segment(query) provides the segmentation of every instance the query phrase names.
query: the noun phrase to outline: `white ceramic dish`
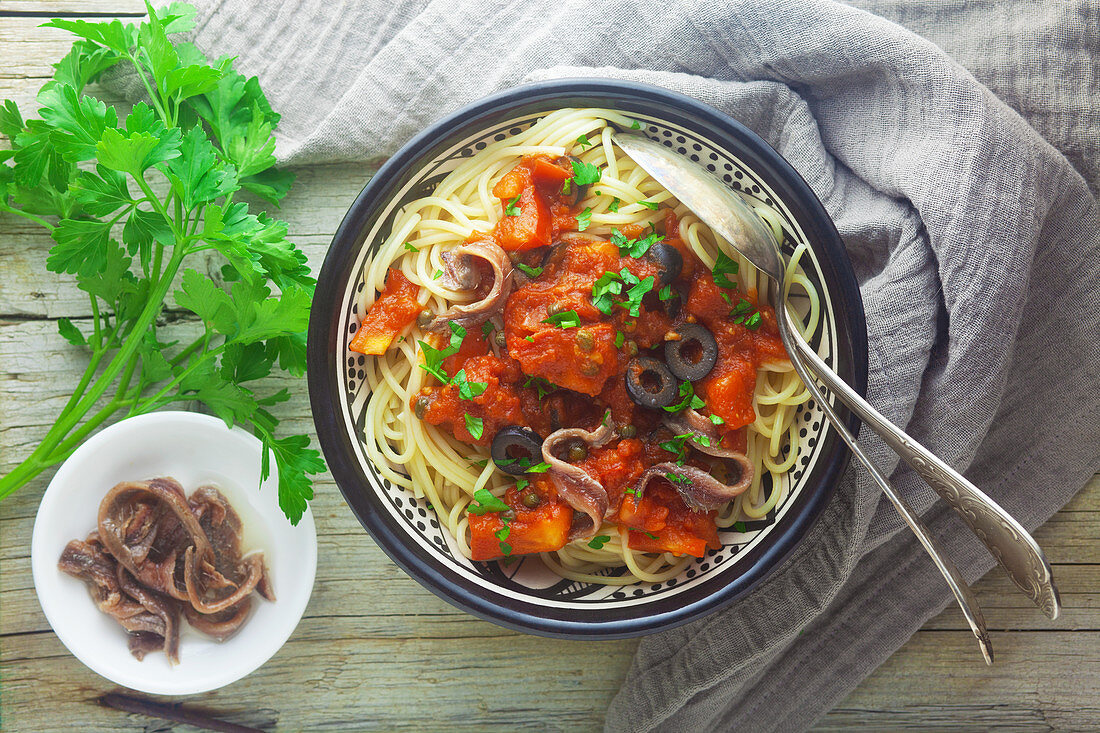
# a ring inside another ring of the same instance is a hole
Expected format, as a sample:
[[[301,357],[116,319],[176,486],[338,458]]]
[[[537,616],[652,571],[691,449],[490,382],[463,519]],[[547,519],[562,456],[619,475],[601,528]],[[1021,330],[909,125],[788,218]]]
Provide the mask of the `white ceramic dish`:
[[[68,649],[89,668],[113,682],[138,691],[170,695],[194,694],[219,688],[252,673],[278,651],[293,632],[310,598],[316,570],[317,541],[313,517],[308,509],[297,526],[292,526],[278,507],[277,478],[274,473],[259,486],[261,442],[242,428],[227,429],[219,419],[190,412],[158,412],[123,420],[92,437],[65,461],[45,491],[34,525],[31,552],[33,578],[39,601],[51,626]],[[172,667],[163,653],[150,653],[140,662],[129,653],[125,629],[95,607],[84,582],[60,572],[56,564],[68,541],[83,538],[94,528],[101,499],[116,483],[160,476],[175,477],[189,494],[203,484],[214,484],[228,499],[243,520],[243,550],[263,550],[277,601],[271,603],[255,596],[251,617],[237,635],[221,644],[197,632],[181,620],[180,663]]]

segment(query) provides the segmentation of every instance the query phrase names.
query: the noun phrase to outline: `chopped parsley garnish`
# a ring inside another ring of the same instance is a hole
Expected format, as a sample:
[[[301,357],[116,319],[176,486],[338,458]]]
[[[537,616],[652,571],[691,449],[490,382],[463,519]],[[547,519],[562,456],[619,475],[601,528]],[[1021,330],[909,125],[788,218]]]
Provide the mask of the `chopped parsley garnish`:
[[[659,204],[655,202],[647,201],[640,201],[636,202],[643,206],[651,210],[656,210],[659,208]]]
[[[465,414],[465,425],[467,430],[475,440],[480,440],[483,433],[483,420],[479,417],[474,417],[468,414]]]
[[[636,130],[641,129],[641,125],[639,121],[637,120],[631,120],[630,127],[630,129],[634,129]]]
[[[674,405],[664,407],[663,409],[669,412],[676,412],[686,408],[699,409],[705,406],[704,400],[695,394],[693,386],[690,381],[683,381],[679,387],[678,394],[684,399]]]
[[[432,278],[433,280],[437,280],[441,278],[444,274],[442,270],[437,269],[433,274]]]
[[[678,465],[683,465],[687,457],[686,442],[692,436],[691,432],[674,436],[671,440],[660,443],[658,447],[676,455]]]
[[[625,341],[625,336],[621,331],[617,331],[615,336],[614,345],[616,349],[621,348]]]
[[[543,462],[534,465],[527,468],[526,471],[528,473],[543,473],[547,471],[550,467],[549,463]]]
[[[721,287],[737,289],[737,283],[731,280],[728,276],[737,274],[739,270],[738,263],[719,250],[715,265],[712,271],[714,282]]]
[[[738,521],[733,524],[732,527],[733,530],[738,532],[742,532],[742,533],[747,531],[747,527],[745,521]]]
[[[591,146],[593,145],[585,134],[581,134],[577,139],[576,142],[581,146],[582,150],[587,146]]]
[[[654,540],[658,540],[659,539],[657,535],[653,533],[648,531],[644,531],[644,534],[648,536],[650,538]]]
[[[587,543],[590,548],[598,550],[602,549],[607,542],[611,540],[611,536],[602,535],[594,537]]]
[[[575,309],[556,313],[549,316],[541,322],[553,325],[563,328],[579,327],[580,323],[579,316]]]
[[[480,460],[472,462],[471,465],[476,466],[481,468],[485,468],[488,464],[488,459],[480,459]]]
[[[508,511],[510,508],[505,502],[493,495],[486,489],[482,488],[477,490],[474,494],[473,501],[467,508],[467,512],[480,516],[488,513]]]
[[[410,252],[415,253],[419,252],[419,248],[415,246],[408,242],[403,243],[403,248]]]
[[[619,211],[620,201],[616,196],[613,201],[608,207],[608,210],[613,213],[617,213]]]
[[[748,319],[745,323],[746,328],[754,331],[758,329],[761,323],[762,319],[761,315],[758,311],[748,318]]]
[[[452,384],[459,386],[459,395],[462,400],[472,400],[486,391],[488,383],[476,382],[468,382],[463,368],[456,373],[452,379]]]
[[[533,335],[529,335],[523,338],[525,340],[533,344],[535,340]]]
[[[577,231],[585,231],[590,226],[591,222],[592,211],[591,207],[586,207],[583,212],[577,215],[576,219],[577,221]]]
[[[658,298],[662,301],[666,301],[670,300],[673,296],[671,284],[668,284],[661,288],[658,294]]]
[[[619,272],[624,284],[631,285],[630,289],[626,292],[627,300],[619,305],[627,310],[630,315],[635,317],[639,316],[643,297],[652,290],[655,283],[654,275],[640,280],[625,267]]]
[[[495,324],[491,321],[487,321],[482,324],[481,329],[483,336],[488,337],[496,328]]]
[[[516,267],[526,274],[529,278],[537,278],[543,271],[544,267],[531,267],[522,263],[515,263]]]
[[[526,479],[518,479],[515,484],[517,491],[522,491],[530,485],[530,481]]]
[[[721,425],[725,423],[724,419],[719,416],[715,414],[710,414],[709,418],[712,423],[716,425]]]
[[[528,377],[522,385],[526,388],[535,388],[538,394],[538,398],[541,399],[547,395],[558,389],[557,385],[544,378],[535,376],[536,377]]]
[[[518,216],[522,208],[517,205],[521,195],[517,195],[508,202],[504,210],[505,215],[510,216]]]
[[[444,384],[448,384],[451,380],[441,366],[444,359],[457,353],[461,347],[467,331],[464,327],[452,321],[449,325],[452,331],[448,348],[438,349],[422,340],[417,341],[425,357],[425,363],[417,365],[434,376]]]
[[[588,185],[597,183],[601,178],[601,172],[595,165],[575,160],[572,163],[574,173],[573,180],[577,185]]]
[[[753,307],[751,303],[746,298],[741,298],[735,307],[730,311],[729,316],[736,316],[745,314],[751,311]]]
[[[663,237],[654,231],[642,238],[633,239],[629,239],[617,229],[612,229],[610,241],[619,248],[620,256],[625,257],[639,258],[645,255],[652,246],[663,240]]]
[[[615,302],[612,296],[621,294],[623,285],[622,279],[618,273],[607,271],[594,283],[592,290],[592,302],[597,309],[606,314],[611,314]]]
[[[686,476],[680,475],[669,472],[666,471],[665,478],[671,482],[676,483],[689,483],[692,481]]]
[[[502,543],[502,550],[504,546],[503,540],[507,539],[510,533],[510,521],[506,518],[501,518],[504,524],[503,528],[495,533],[495,535]]]
[[[572,178],[569,178],[564,181],[562,188],[562,194],[568,195],[571,191],[572,183]]]

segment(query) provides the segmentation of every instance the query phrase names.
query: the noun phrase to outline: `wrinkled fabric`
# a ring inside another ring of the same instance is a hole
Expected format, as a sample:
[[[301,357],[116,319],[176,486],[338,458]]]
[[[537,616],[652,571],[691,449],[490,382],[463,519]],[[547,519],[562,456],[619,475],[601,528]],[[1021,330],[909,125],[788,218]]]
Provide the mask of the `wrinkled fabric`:
[[[552,5],[426,0],[388,2],[199,0],[199,25],[191,37],[209,56],[234,55],[242,72],[258,75],[281,119],[278,154],[285,164],[382,160],[426,124],[482,96],[526,80],[570,76],[608,76],[654,83],[696,97],[751,127],[788,159],[814,189],[837,224],[858,275],[867,316],[870,366],[868,396],[879,410],[973,480],[1031,529],[1057,511],[1100,466],[1100,243],[1096,197],[1100,154],[1100,87],[1095,70],[1100,12],[1095,3],[857,0],[858,8],[822,0],[781,0],[710,3],[640,0],[562,0]],[[751,595],[720,614],[642,640],[625,684],[608,711],[607,730],[796,730],[810,726],[950,600],[946,585],[863,469],[851,467],[817,525],[789,560]],[[862,442],[973,582],[993,566],[988,553],[931,491],[876,438],[865,433]],[[866,10],[881,12],[920,33],[923,37]]]

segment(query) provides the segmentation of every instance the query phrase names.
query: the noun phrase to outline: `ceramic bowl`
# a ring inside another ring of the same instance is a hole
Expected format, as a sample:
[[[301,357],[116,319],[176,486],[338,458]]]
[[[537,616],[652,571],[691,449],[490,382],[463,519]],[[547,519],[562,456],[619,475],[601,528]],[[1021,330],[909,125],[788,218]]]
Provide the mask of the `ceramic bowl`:
[[[181,695],[209,691],[234,682],[258,668],[281,648],[298,624],[310,597],[316,570],[317,542],[313,518],[308,509],[296,527],[291,525],[277,505],[278,478],[273,474],[260,483],[261,442],[240,427],[230,429],[213,416],[166,410],[122,420],[90,438],[62,464],[44,494],[33,528],[31,555],[34,584],[43,611],[58,637],[81,662],[110,681],[146,693]],[[244,551],[263,550],[276,601],[268,602],[255,595],[250,618],[235,636],[220,643],[195,631],[181,619],[179,663],[172,666],[162,652],[151,652],[140,662],[128,652],[126,630],[95,606],[85,583],[60,571],[56,564],[69,540],[83,539],[95,528],[100,501],[115,484],[165,476],[175,478],[188,494],[206,483],[216,486],[242,518]]]
[[[781,489],[785,496],[774,511],[736,531],[720,532],[723,547],[688,565],[680,575],[665,582],[615,586],[574,582],[552,574],[538,561],[525,560],[505,567],[495,562],[476,564],[463,556],[423,500],[381,478],[364,453],[364,407],[369,396],[361,368],[364,358],[346,348],[363,315],[359,303],[366,263],[389,232],[397,210],[431,190],[457,164],[492,142],[523,130],[549,111],[565,107],[602,107],[621,111],[640,121],[643,133],[707,166],[740,193],[774,206],[783,217],[788,253],[798,242],[808,242],[812,250],[802,264],[823,298],[822,319],[810,341],[840,375],[861,392],[865,390],[867,359],[864,313],[857,285],[842,243],[826,211],[794,169],[758,136],[732,119],[693,99],[659,88],[612,80],[559,80],[525,86],[494,95],[441,119],[410,141],[378,171],[351,206],[335,237],[321,272],[309,328],[308,349],[309,386],[316,428],[329,466],[350,507],[385,552],[415,579],[454,605],[508,627],[553,636],[610,638],[642,634],[681,624],[722,607],[749,592],[791,552],[826,505],[850,455],[812,401],[798,410],[798,458]]]

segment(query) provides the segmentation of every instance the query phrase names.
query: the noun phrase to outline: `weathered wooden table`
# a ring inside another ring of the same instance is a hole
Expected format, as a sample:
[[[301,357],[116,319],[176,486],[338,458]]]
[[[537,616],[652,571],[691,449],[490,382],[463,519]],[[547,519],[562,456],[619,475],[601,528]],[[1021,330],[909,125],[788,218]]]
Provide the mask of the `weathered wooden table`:
[[[517,634],[459,612],[415,583],[384,556],[353,517],[331,479],[323,478],[313,504],[319,540],[319,567],[313,596],[300,625],[285,647],[260,670],[222,690],[188,699],[187,703],[213,709],[234,722],[286,730],[386,730],[459,729],[592,730],[600,728],[604,710],[626,673],[636,641],[567,642]],[[1088,729],[1100,725],[1100,555],[1100,480],[1097,476],[1075,500],[1036,534],[1054,564],[1065,605],[1064,616],[1051,625],[996,571],[976,586],[999,655],[995,668],[976,663],[972,637],[960,615],[952,608],[928,623],[900,651],[819,723],[822,730],[845,730],[860,723],[883,729],[922,728],[978,731],[1000,724],[1021,730]],[[29,545],[35,512],[49,473],[0,504],[0,710],[5,731],[168,730],[170,725],[97,707],[94,698],[116,688],[74,659],[53,634],[37,603],[30,574]],[[6,472],[32,449],[63,405],[83,358],[57,335],[53,317],[88,318],[88,304],[68,280],[46,272],[45,258],[51,239],[25,221],[0,217],[0,472]],[[63,32],[36,28],[48,15],[139,15],[140,0],[0,0],[0,99],[14,98],[28,114],[35,93],[71,42]],[[303,168],[281,212],[317,269],[342,215],[371,172],[359,165]],[[290,428],[313,433],[304,380],[292,382],[295,398],[280,411]]]

